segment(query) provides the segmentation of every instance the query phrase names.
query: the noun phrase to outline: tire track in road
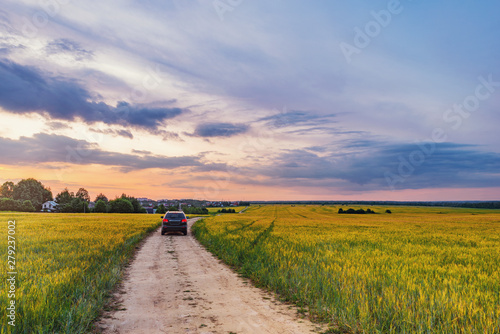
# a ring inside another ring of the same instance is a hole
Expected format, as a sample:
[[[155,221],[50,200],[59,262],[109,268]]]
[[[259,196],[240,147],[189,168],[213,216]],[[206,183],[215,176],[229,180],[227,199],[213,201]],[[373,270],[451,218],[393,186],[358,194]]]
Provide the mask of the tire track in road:
[[[106,334],[198,333],[202,334],[217,333],[300,334],[313,333],[317,326],[304,319],[298,318],[297,312],[286,305],[276,301],[270,294],[252,286],[247,280],[241,278],[227,266],[204,249],[196,240],[190,230],[197,218],[189,220],[189,236],[175,235],[161,236],[159,230],[146,239],[127,271],[121,294],[117,297],[121,303],[119,309],[108,313],[96,324],[96,328]]]

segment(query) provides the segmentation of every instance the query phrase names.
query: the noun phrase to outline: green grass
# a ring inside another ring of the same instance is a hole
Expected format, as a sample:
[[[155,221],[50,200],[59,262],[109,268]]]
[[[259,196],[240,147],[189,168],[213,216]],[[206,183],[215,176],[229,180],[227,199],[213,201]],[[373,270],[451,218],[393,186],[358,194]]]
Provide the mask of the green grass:
[[[197,237],[205,246],[256,284],[276,292],[284,299],[295,303],[316,319],[333,324],[331,332],[370,333],[500,333],[500,227],[500,213],[494,210],[414,207],[370,207],[377,215],[337,215],[339,207],[325,206],[283,206],[250,207],[244,214],[215,216],[197,222],[194,228]],[[385,209],[390,209],[393,214],[385,214]]]
[[[150,232],[159,227],[160,221],[157,215],[121,214],[52,214],[0,213],[3,229],[0,245],[0,256],[5,261],[1,274],[3,288],[0,292],[0,303],[2,307],[2,325],[0,333],[86,333],[90,331],[93,323],[106,302],[110,292],[121,277],[123,266],[130,258],[137,243]],[[16,220],[16,257],[17,283],[16,300],[17,310],[15,328],[8,325],[6,320],[7,291],[6,287],[7,237],[7,224],[9,220]]]

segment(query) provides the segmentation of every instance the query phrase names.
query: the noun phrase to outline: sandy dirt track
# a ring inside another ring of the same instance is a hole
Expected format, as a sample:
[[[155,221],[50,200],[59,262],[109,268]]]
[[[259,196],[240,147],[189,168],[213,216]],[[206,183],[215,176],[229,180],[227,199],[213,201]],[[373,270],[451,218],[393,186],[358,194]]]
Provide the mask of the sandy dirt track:
[[[226,333],[285,333],[296,334],[313,333],[317,326],[306,320],[298,318],[295,309],[278,302],[269,294],[252,286],[250,282],[240,277],[201,246],[189,231],[188,236],[178,235],[161,235],[159,229],[143,243],[131,265],[127,270],[126,278],[118,294],[118,310],[104,315],[103,319],[96,324],[96,328],[106,334],[165,333]],[[189,219],[189,229],[196,219]]]

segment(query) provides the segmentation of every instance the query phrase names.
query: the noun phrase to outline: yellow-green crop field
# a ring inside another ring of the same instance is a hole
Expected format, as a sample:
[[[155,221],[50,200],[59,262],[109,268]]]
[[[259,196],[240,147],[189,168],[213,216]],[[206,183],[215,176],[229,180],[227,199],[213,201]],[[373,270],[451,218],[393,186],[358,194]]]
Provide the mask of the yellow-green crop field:
[[[354,215],[337,213],[339,206],[252,206],[242,214],[214,216],[197,222],[194,228],[197,238],[210,250],[259,285],[277,292],[283,299],[294,302],[314,318],[332,323],[331,333],[500,333],[500,211],[491,210],[414,207],[369,207],[379,214]],[[384,213],[389,208],[393,214]]]
[[[1,333],[86,333],[92,331],[92,324],[105,304],[107,298],[114,285],[120,280],[123,267],[133,253],[134,247],[141,239],[160,225],[159,215],[131,214],[78,214],[0,213],[0,219],[3,230],[0,234],[0,257],[4,262],[1,266],[2,288],[0,292],[0,299],[2,323]],[[7,276],[8,268],[8,221],[15,221],[15,247],[16,292],[15,298],[9,298]],[[16,310],[15,327],[8,325],[7,307],[12,299],[15,299]]]

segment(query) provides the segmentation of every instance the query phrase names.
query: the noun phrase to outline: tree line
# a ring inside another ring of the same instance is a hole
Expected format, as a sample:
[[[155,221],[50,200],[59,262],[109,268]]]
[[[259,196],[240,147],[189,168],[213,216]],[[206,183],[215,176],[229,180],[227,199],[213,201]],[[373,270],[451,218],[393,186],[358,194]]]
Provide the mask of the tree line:
[[[186,206],[182,206],[182,211],[187,214],[207,214],[209,213],[207,208],[193,207]],[[173,206],[166,207],[164,204],[160,204],[156,209],[156,213],[159,214],[164,214],[168,211],[177,211],[179,207]]]
[[[50,187],[46,187],[39,181],[33,178],[21,180],[16,184],[10,181],[5,182],[0,188],[0,211],[17,211],[28,212],[41,211],[43,203],[50,201],[54,201],[58,204],[56,207],[56,212],[73,213],[95,212],[102,213],[146,213],[146,211],[140,204],[138,200],[134,197],[123,194],[113,200],[109,200],[104,194],[101,193],[95,197],[95,207],[91,209],[89,205],[91,199],[88,192],[85,188],[81,188],[75,193],[70,191],[66,188],[55,196],[54,198]]]
[[[22,211],[27,212],[40,211],[44,202],[53,200],[52,191],[48,188],[44,187],[42,183],[32,178],[24,179],[15,184],[9,181],[5,182],[0,188],[0,211]]]
[[[235,209],[227,209],[223,208],[225,209],[220,209],[216,212],[221,213],[236,213]]]
[[[337,205],[363,205],[372,206],[418,206],[441,207],[458,207],[469,208],[492,209],[500,209],[500,201],[427,201],[429,202],[421,201],[355,201],[252,201],[251,204],[277,204],[282,205],[286,204],[297,205],[323,205],[321,206],[330,205],[334,206]]]
[[[357,209],[357,210],[350,208],[346,210],[343,210],[341,207],[338,211],[338,214],[375,214],[377,213],[368,208],[366,211],[362,209]],[[389,209],[385,212],[389,213]]]

